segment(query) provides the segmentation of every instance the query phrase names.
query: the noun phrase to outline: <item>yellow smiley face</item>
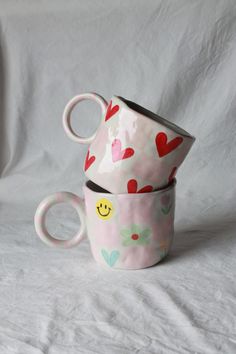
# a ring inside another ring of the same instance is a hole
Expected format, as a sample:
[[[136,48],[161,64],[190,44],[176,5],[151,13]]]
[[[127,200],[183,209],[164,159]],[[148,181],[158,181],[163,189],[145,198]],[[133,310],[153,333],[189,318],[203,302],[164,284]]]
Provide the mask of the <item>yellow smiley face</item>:
[[[113,211],[114,210],[113,207],[112,203],[108,200],[104,198],[103,198],[99,200],[98,200],[96,204],[96,212],[99,217],[100,218],[104,220],[110,219],[112,217]]]

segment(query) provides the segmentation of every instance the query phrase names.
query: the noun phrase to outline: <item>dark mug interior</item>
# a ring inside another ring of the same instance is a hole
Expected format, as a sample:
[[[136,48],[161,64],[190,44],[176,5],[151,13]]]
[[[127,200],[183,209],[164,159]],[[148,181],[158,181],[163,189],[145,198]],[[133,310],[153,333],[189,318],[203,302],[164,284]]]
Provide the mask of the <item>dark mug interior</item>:
[[[128,107],[134,111],[143,115],[155,121],[156,122],[161,124],[170,129],[175,131],[177,133],[181,134],[181,135],[193,138],[189,133],[175,124],[164,118],[141,106],[136,103],[126,99],[120,96],[117,96],[120,100],[124,102]]]
[[[110,192],[96,184],[90,180],[89,179],[86,183],[86,186],[91,190],[98,193],[104,193],[111,194]],[[172,185],[176,183],[176,179],[174,178],[169,184],[161,188],[153,190],[151,193],[158,191],[161,191],[167,189],[172,186]],[[138,193],[141,194],[146,194],[144,193]],[[145,193],[149,193],[151,192],[147,192]],[[128,194],[132,194],[134,193],[130,193]],[[125,193],[120,193],[123,194]]]

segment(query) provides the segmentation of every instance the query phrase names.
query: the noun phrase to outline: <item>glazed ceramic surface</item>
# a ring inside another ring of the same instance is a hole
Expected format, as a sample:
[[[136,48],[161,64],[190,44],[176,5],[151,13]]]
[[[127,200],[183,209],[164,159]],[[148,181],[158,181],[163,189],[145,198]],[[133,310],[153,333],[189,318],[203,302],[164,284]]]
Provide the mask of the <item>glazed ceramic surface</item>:
[[[63,126],[68,136],[73,140],[80,143],[91,143],[84,164],[84,170],[87,177],[100,186],[112,193],[132,193],[147,192],[164,187],[173,179],[176,174],[177,170],[187,155],[195,139],[195,138],[182,129],[155,114],[132,102],[116,96],[113,97],[108,105],[102,97],[96,94],[89,93],[76,96],[69,102],[65,109],[63,116]],[[71,113],[76,104],[85,99],[90,99],[95,101],[100,105],[102,113],[101,123],[96,133],[92,136],[88,138],[79,137],[73,130],[70,123],[71,117]]]
[[[171,246],[174,233],[175,186],[175,178],[170,185],[165,189],[148,193],[128,194],[122,194],[116,195],[108,193],[104,193],[90,182],[87,183],[84,188],[84,200],[71,193],[65,192],[56,193],[44,199],[40,204],[35,215],[35,224],[36,230],[40,238],[48,245],[65,248],[71,247],[80,243],[84,238],[87,233],[89,239],[92,253],[95,260],[99,263],[110,268],[125,269],[138,269],[148,267],[157,263],[167,255]],[[45,219],[47,211],[51,206],[61,202],[67,202],[77,209],[81,222],[81,226],[79,231],[71,240],[61,241],[53,238],[48,232],[45,225]]]

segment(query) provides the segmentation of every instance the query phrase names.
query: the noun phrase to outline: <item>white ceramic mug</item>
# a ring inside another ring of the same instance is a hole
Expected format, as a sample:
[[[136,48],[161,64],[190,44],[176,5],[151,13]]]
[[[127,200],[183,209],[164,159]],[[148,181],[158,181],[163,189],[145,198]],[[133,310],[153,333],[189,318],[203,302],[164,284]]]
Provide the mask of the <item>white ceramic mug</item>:
[[[174,233],[175,188],[175,178],[167,188],[161,190],[148,193],[128,194],[113,194],[105,192],[99,187],[90,181],[84,186],[84,200],[76,195],[66,192],[59,192],[46,197],[38,206],[35,216],[35,225],[36,231],[41,240],[50,246],[56,247],[67,248],[75,246],[81,242],[87,235],[89,239],[92,253],[94,258],[98,263],[112,268],[125,269],[138,269],[148,267],[157,263],[167,255],[170,249]],[[65,202],[73,206],[77,211],[79,215],[81,224],[80,229],[76,235],[69,240],[59,240],[50,235],[45,224],[47,211],[55,204]]]
[[[89,93],[76,96],[68,103],[64,111],[63,118],[63,125],[67,134],[73,141],[84,144],[90,144],[84,164],[84,170],[87,177],[100,186],[112,193],[130,193],[147,192],[164,187],[175,177],[176,172],[188,153],[195,139],[195,138],[182,129],[142,107],[132,102],[120,97],[114,96],[108,105],[105,99],[94,93]],[[71,126],[71,113],[76,104],[84,100],[92,100],[96,102],[100,105],[102,116],[100,125],[96,133],[91,136],[86,138],[78,136],[73,130]]]

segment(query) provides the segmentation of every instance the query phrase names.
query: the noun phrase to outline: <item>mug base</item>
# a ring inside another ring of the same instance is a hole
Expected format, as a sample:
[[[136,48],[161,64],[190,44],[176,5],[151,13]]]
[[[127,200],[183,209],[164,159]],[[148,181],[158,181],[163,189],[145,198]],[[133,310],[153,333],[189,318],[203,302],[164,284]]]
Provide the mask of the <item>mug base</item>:
[[[167,257],[169,252],[168,251],[165,255],[160,258],[156,259],[156,260],[144,265],[144,264],[137,265],[139,264],[137,264],[132,266],[132,265],[127,266],[126,264],[122,264],[120,263],[116,265],[111,264],[111,265],[105,262],[101,262],[100,260],[95,259],[96,263],[103,267],[103,268],[113,270],[131,270],[129,271],[135,270],[139,270],[149,268],[155,266],[159,263],[160,263]]]

